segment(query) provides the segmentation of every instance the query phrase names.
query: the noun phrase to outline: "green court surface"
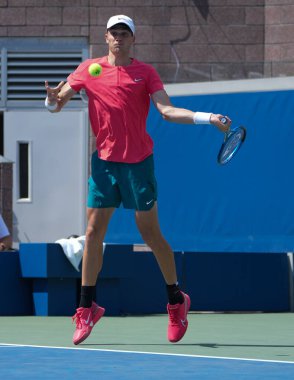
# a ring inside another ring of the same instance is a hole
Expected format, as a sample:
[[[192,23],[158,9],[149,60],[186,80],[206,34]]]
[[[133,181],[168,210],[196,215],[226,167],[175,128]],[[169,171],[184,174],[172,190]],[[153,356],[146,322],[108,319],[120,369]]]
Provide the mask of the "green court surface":
[[[294,313],[242,313],[238,314],[206,313],[193,313],[189,313],[189,328],[183,340],[176,344],[169,343],[166,339],[167,315],[130,316],[122,317],[103,317],[95,327],[88,339],[77,347],[81,348],[90,348],[97,349],[165,353],[218,357],[272,360],[294,362]],[[61,347],[75,347],[71,341],[75,325],[71,323],[71,317],[0,317],[0,344],[16,344]]]

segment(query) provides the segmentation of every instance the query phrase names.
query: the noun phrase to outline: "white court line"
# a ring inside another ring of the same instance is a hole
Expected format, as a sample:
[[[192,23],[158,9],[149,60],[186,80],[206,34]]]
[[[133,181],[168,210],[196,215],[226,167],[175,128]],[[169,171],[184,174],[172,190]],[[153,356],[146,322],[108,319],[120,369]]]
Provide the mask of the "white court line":
[[[117,350],[106,349],[86,348],[66,347],[50,346],[32,345],[18,344],[0,343],[0,348],[8,347],[9,348],[20,348],[24,347],[33,348],[54,349],[67,350],[74,350],[91,351],[106,352],[119,353],[138,354],[147,355],[170,356],[185,357],[198,358],[211,359],[226,360],[245,361],[254,362],[269,363],[290,364],[294,364],[294,361],[269,360],[263,359],[242,358],[232,357],[211,356],[199,355],[188,354],[166,353],[149,352],[139,351]]]

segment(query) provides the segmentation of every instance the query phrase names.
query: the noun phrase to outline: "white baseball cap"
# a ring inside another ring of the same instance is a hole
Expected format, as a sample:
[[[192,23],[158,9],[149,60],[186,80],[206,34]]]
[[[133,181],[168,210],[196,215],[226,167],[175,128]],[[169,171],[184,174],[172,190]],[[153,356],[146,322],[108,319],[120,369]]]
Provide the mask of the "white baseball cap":
[[[135,26],[133,20],[127,16],[123,15],[115,15],[110,18],[107,23],[107,29],[109,29],[115,25],[120,24],[124,24],[128,26],[134,35],[135,33]]]

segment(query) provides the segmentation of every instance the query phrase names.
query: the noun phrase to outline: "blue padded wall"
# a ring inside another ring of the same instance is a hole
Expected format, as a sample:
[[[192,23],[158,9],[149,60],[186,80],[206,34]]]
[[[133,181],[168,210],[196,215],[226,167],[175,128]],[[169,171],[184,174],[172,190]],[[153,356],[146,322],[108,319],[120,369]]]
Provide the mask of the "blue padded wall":
[[[51,243],[22,243],[20,246],[20,260],[22,277],[35,278],[80,278],[80,272],[77,272],[71,264],[65,255],[62,248],[59,244]]]
[[[155,109],[151,109],[148,121],[148,129],[155,142],[154,152],[159,194],[159,215],[163,233],[175,250],[206,252],[281,252],[292,251],[294,246],[294,206],[293,197],[294,177],[292,173],[294,130],[292,113],[293,105],[293,91],[277,91],[273,92],[260,92],[172,97],[174,105],[190,109],[227,114],[233,119],[233,126],[242,125],[246,126],[248,132],[247,141],[234,160],[226,166],[219,166],[216,162],[216,157],[223,138],[222,134],[212,126],[178,125],[169,123],[163,120]],[[106,242],[126,244],[142,242],[135,225],[133,211],[118,209],[109,225]]]

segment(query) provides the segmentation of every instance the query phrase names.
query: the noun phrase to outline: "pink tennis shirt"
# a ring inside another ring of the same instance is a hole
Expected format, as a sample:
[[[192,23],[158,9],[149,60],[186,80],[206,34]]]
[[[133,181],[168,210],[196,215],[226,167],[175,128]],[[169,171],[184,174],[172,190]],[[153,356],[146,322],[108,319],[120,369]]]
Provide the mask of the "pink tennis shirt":
[[[146,121],[150,106],[150,95],[158,91],[163,89],[163,84],[159,76],[153,67],[137,60],[133,58],[130,65],[126,66],[113,66],[108,63],[107,57],[89,59],[82,63],[78,67],[67,79],[71,88],[77,92],[84,88],[89,100],[88,106],[89,110],[89,116],[93,132],[96,138],[96,145],[99,157],[104,160],[119,162],[132,163],[140,162],[153,153],[153,142],[146,130]],[[100,76],[94,77],[89,74],[88,69],[92,63],[99,63],[102,67],[102,72]]]

